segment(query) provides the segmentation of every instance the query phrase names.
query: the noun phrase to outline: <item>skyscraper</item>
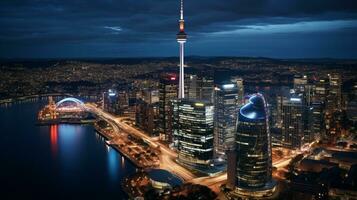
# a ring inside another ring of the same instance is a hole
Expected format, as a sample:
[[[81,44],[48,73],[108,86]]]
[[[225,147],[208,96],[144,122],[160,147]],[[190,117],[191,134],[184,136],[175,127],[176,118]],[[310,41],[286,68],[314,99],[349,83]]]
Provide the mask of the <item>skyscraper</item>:
[[[295,78],[294,83],[294,89],[290,90],[291,93],[285,94],[281,97],[279,101],[280,105],[281,127],[281,144],[287,148],[298,149],[305,143],[309,143],[313,141],[317,138],[315,134],[314,122],[314,118],[317,112],[314,113],[314,106],[319,106],[312,102],[312,85],[308,85],[307,82],[306,75],[302,80]],[[296,79],[300,80],[300,84],[296,84]]]
[[[311,106],[312,106],[313,110],[312,111],[312,119],[313,123],[312,125],[314,137],[316,139],[320,139],[326,135],[325,130],[326,128],[324,118],[324,104],[321,102],[313,102]]]
[[[306,75],[302,76],[298,75],[295,75],[294,78],[293,82],[294,84],[294,89],[300,93],[304,92],[305,88],[305,87],[308,83],[308,80]]]
[[[193,167],[207,167],[210,165],[213,158],[213,122],[214,106],[210,103],[205,103],[201,101],[196,101],[184,99],[180,99],[173,102],[174,129],[175,141],[179,154],[178,158],[180,162]]]
[[[184,27],[185,29],[184,23],[183,4],[183,0],[181,0],[180,14],[179,27],[179,32],[177,35],[177,42],[179,43],[180,49],[180,65],[179,84],[179,88],[178,97],[179,99],[184,98],[185,98],[185,94],[184,89],[185,89],[184,82],[184,44],[186,43],[187,39],[187,35],[185,32]]]
[[[167,73],[163,73],[160,77],[159,88],[159,124],[160,140],[170,143],[172,142],[172,109],[171,105],[172,105],[171,101],[177,98],[177,94],[178,90],[177,85],[177,78],[176,74]]]
[[[103,93],[103,110],[104,110],[110,113],[115,114],[122,114],[119,111],[119,97],[117,91],[113,89],[109,89],[108,91]]]
[[[256,94],[249,97],[249,102],[241,108],[238,114],[238,119],[236,141],[236,151],[237,155],[236,170],[236,184],[235,193],[240,195],[258,197],[260,196],[271,195],[275,188],[275,183],[272,178],[272,169],[271,138],[269,130],[268,115],[267,106],[264,97],[260,94]]]
[[[329,74],[329,91],[327,99],[327,108],[330,113],[331,113],[336,110],[340,110],[341,108],[341,101],[342,96],[341,91],[342,82],[340,74],[336,73],[332,73],[334,74]]]
[[[303,94],[303,101],[305,105],[309,106],[312,104],[313,90],[314,89],[313,85],[309,84],[309,81],[307,75],[301,76],[296,75],[294,78],[294,87],[295,93]]]
[[[325,106],[327,99],[328,94],[329,80],[324,78],[320,78],[315,84],[314,91],[313,102],[320,102]]]
[[[238,89],[236,84],[231,83],[229,84],[222,84],[218,85],[215,89],[215,99],[214,103],[215,107],[214,128],[214,137],[215,155],[220,157],[224,157],[226,151],[233,148],[235,140],[236,125],[238,106],[237,107],[238,95]]]
[[[238,99],[237,104],[240,109],[241,105],[242,107],[244,103],[244,83],[243,78],[239,77],[234,77],[233,76],[232,81],[236,82],[238,91]]]
[[[291,149],[300,148],[303,143],[304,131],[304,118],[303,120],[305,106],[303,102],[303,100],[301,96],[295,96],[297,97],[292,97],[283,100],[282,113],[282,145],[288,148],[293,148]]]
[[[325,113],[328,94],[329,80],[324,78],[322,78],[315,82],[314,89],[314,94],[312,99],[313,115],[313,128],[314,130],[315,138],[324,139],[327,137],[326,132]]]
[[[196,100],[212,102],[213,104],[214,88],[214,82],[213,71],[208,70],[203,73],[201,72],[197,72],[186,74],[185,85],[186,92],[185,94],[185,99]]]
[[[154,103],[150,103],[142,99],[138,99],[136,104],[136,108],[135,119],[136,125],[146,132],[151,136],[157,136],[159,131],[158,127],[159,123],[159,109],[158,102]]]

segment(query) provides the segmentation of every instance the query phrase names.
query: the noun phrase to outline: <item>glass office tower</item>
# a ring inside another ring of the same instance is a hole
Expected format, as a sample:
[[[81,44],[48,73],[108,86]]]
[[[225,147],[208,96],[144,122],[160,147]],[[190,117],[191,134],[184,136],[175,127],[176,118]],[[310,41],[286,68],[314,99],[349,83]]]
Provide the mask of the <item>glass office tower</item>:
[[[238,114],[237,132],[236,139],[236,150],[237,154],[236,171],[236,193],[246,196],[265,196],[273,193],[275,189],[275,183],[272,179],[272,169],[271,138],[268,125],[268,116],[266,103],[264,97],[260,94],[255,94],[250,97],[249,102],[241,108]]]
[[[171,101],[175,99],[177,99],[178,83],[178,78],[176,74],[168,73],[164,73],[160,75],[159,90],[159,132],[160,140],[161,140],[170,144],[172,141],[172,118]]]
[[[215,153],[217,157],[226,157],[225,154],[226,151],[233,148],[235,141],[237,114],[238,108],[237,104],[238,100],[238,90],[236,84],[219,84],[215,89],[215,101],[214,134],[214,141]]]
[[[213,122],[214,106],[210,103],[206,103],[201,101],[189,100],[185,99],[181,99],[173,102],[174,130],[175,141],[179,154],[178,158],[180,162],[190,165],[194,166],[198,166],[202,167],[210,165],[213,157]]]

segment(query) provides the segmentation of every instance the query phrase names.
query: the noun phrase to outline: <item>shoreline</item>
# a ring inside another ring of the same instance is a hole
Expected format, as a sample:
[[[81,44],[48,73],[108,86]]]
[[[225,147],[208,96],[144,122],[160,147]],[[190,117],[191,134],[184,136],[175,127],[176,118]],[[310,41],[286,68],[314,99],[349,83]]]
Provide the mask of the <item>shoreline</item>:
[[[50,120],[42,121],[38,120],[36,123],[36,125],[41,126],[57,125],[60,124],[70,124],[74,125],[89,124],[93,124],[95,121],[95,119],[91,120],[65,120],[61,119],[63,120]]]
[[[132,162],[135,166],[136,167],[139,169],[146,169],[138,163],[137,163],[135,159],[132,158],[123,151],[116,145],[108,143],[107,141],[111,140],[110,139],[106,134],[95,126],[93,126],[96,132],[100,135],[106,139],[106,144],[111,147],[123,156]]]

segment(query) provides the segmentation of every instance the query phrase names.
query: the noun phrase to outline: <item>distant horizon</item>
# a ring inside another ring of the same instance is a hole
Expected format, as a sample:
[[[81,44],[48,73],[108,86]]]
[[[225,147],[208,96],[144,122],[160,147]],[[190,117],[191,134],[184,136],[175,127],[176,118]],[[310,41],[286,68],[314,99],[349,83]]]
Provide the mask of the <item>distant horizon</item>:
[[[106,57],[102,56],[104,57],[29,57],[7,58],[1,58],[0,56],[0,61],[21,61],[42,60],[94,60],[98,59],[105,60],[126,59],[179,59],[179,56],[148,56],[116,57]],[[254,56],[211,56],[191,55],[187,55],[184,57],[193,59],[200,58],[228,58],[249,59],[261,59],[282,60],[350,60],[357,61],[357,57],[355,58],[351,58],[345,57],[347,58],[337,57],[276,57]]]

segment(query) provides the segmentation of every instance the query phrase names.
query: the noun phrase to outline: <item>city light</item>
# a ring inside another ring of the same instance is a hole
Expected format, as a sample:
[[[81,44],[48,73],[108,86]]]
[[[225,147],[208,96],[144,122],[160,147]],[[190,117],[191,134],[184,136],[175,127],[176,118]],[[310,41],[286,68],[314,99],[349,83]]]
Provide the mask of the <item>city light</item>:
[[[301,102],[301,98],[290,98],[290,101],[295,102]]]
[[[356,8],[344,0],[316,5],[308,1],[302,1],[297,4],[281,0],[241,4],[232,12],[238,5],[235,1],[207,2],[178,0],[169,3],[161,1],[126,1],[124,5],[117,1],[92,0],[84,5],[58,1],[54,7],[50,2],[28,2],[21,6],[11,1],[4,1],[0,9],[5,20],[0,21],[4,37],[0,37],[0,88],[0,131],[4,141],[0,141],[4,155],[0,154],[6,174],[0,174],[6,186],[0,197],[18,199],[24,192],[31,199],[71,198],[76,199],[218,199],[222,200],[265,199],[297,199],[306,200],[355,199],[357,195],[357,80],[357,44],[356,28],[357,16],[351,14]],[[192,34],[193,43],[186,47],[188,33]],[[29,12],[46,8],[54,12]],[[176,24],[176,36],[169,33]],[[71,20],[62,20],[60,16],[69,16]],[[265,10],[273,11],[266,15]]]
[[[223,88],[226,89],[231,89],[235,87],[235,85],[233,84],[227,84],[223,85]]]

